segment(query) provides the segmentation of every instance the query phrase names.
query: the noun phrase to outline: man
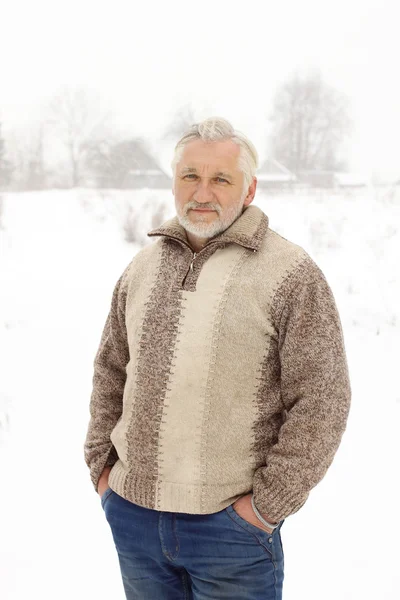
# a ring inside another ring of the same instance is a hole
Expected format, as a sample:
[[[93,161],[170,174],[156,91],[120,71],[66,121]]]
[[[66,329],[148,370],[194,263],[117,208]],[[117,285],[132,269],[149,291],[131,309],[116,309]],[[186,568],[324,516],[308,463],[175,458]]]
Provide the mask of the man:
[[[321,270],[303,249],[270,229],[267,215],[252,205],[256,190],[257,153],[252,143],[223,119],[212,118],[193,126],[176,145],[173,163],[176,217],[148,234],[157,240],[135,256],[116,284],[109,313],[94,364],[93,389],[90,406],[91,416],[85,446],[85,458],[112,532],[119,559],[127,599],[175,600],[182,598],[276,600],[282,597],[284,566],[280,529],[285,519],[303,507],[311,489],[323,478],[335,455],[346,426],[351,393],[341,325],[332,292]]]

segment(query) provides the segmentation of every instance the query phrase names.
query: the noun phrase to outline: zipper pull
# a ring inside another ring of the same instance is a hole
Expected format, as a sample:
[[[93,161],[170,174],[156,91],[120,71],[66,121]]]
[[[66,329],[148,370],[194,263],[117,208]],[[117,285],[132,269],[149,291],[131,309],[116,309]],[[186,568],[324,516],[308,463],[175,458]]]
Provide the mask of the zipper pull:
[[[197,254],[196,253],[195,251],[193,254],[193,256],[190,266],[190,270],[193,271],[193,264]]]

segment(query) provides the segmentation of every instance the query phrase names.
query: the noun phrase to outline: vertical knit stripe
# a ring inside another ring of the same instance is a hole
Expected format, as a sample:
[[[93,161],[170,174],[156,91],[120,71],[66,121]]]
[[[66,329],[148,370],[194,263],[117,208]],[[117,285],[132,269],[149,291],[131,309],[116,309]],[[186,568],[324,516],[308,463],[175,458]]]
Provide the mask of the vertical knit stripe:
[[[160,271],[161,257],[161,244],[152,244],[135,257],[131,271],[127,295],[125,320],[128,337],[129,351],[129,361],[126,367],[127,378],[123,394],[123,414],[111,434],[111,439],[117,451],[124,474],[131,468],[133,457],[128,454],[128,439],[127,432],[129,424],[132,420],[133,406],[135,400],[136,386],[136,375],[135,371],[139,356],[139,341],[142,335],[142,326],[148,307],[148,302]],[[124,491],[120,484],[118,488],[120,492]],[[118,489],[115,483],[114,489]]]
[[[139,352],[136,377],[136,395],[132,420],[127,432],[128,444],[128,455],[134,457],[136,473],[126,479],[125,493],[132,493],[135,478],[140,475],[147,480],[146,490],[134,489],[137,503],[156,508],[156,486],[158,475],[159,434],[165,398],[177,336],[182,297],[181,280],[175,245],[167,242],[162,245],[161,263],[156,282],[147,304],[147,309],[143,324],[141,337],[139,341]]]
[[[293,283],[294,274],[298,273],[305,261],[306,256],[304,251],[301,247],[294,244],[290,244],[290,252],[285,253],[286,241],[274,231],[269,230],[264,243],[264,254],[262,258],[268,277],[265,278],[260,294],[265,300],[268,311],[268,319],[272,331],[277,333],[271,337],[266,336],[262,362],[259,364],[258,384],[255,396],[258,416],[254,425],[254,440],[252,451],[257,467],[265,464],[267,454],[272,445],[277,442],[280,428],[285,417],[285,412],[281,397],[280,363],[278,346],[279,342],[279,318],[282,312],[283,306],[287,298],[287,293]],[[275,260],[278,254],[279,261]]]
[[[279,520],[297,511],[305,503],[311,489],[321,480],[333,459],[345,427],[349,409],[350,391],[348,370],[345,354],[341,324],[331,289],[321,271],[310,258],[305,256],[303,260],[294,264],[274,297],[272,314],[275,321],[279,320],[280,397],[287,417],[279,431],[279,435],[268,451],[266,465],[259,468],[254,474],[253,485],[256,506],[273,520]],[[259,438],[263,433],[264,422],[258,425]],[[262,385],[259,390],[260,395],[268,389]],[[263,371],[268,376],[269,368]],[[269,356],[267,361],[276,360]]]
[[[209,511],[212,506],[226,507],[229,496],[228,489],[232,490],[232,496],[240,488],[243,494],[246,483],[251,486],[252,458],[250,453],[252,436],[252,426],[257,415],[253,402],[258,364],[256,358],[265,344],[265,320],[256,302],[249,301],[247,285],[241,285],[243,275],[256,258],[256,254],[248,250],[244,250],[224,289],[224,294],[214,323],[212,345],[212,358],[207,387],[206,402],[208,409],[207,418],[204,422],[202,465],[204,485],[202,489],[202,503]]]
[[[215,346],[219,341],[218,332],[225,303],[226,293],[234,273],[248,251],[238,246],[232,246],[222,251],[216,251],[203,266],[194,292],[185,291],[174,358],[171,367],[171,375],[165,400],[159,442],[160,457],[159,468],[158,496],[164,510],[180,510],[180,501],[182,500],[181,509],[195,513],[207,512],[201,501],[200,489],[202,485],[207,483],[205,466],[209,459],[207,445],[208,429],[211,425],[210,416],[214,410],[213,405],[220,402],[219,394],[213,398],[208,389],[208,380],[215,377]],[[176,482],[186,482],[184,493]],[[223,416],[227,409],[226,404],[220,411]],[[189,488],[193,485],[192,494]]]
[[[252,490],[252,482],[255,469],[264,464],[266,453],[259,453],[257,443],[259,432],[268,440],[275,437],[277,416],[281,418],[281,406],[279,394],[279,373],[271,371],[268,375],[263,368],[263,358],[272,349],[275,353],[277,349],[278,332],[270,316],[271,306],[276,288],[280,285],[285,268],[290,266],[293,261],[293,252],[283,259],[283,270],[277,266],[276,254],[281,252],[282,237],[267,234],[259,253],[245,252],[243,261],[226,288],[224,300],[221,304],[213,341],[214,357],[212,371],[208,382],[207,397],[215,399],[210,405],[204,456],[202,462],[204,470],[204,479],[208,487],[203,489],[203,499],[217,507],[221,500],[222,485],[235,487],[243,492]],[[263,387],[269,393],[259,393],[260,383]],[[261,445],[264,452],[267,446]],[[263,381],[267,374],[269,380]]]
[[[130,382],[125,394],[126,418],[124,449],[123,455],[127,461],[127,470],[121,460],[115,465],[110,475],[110,485],[124,497],[140,505],[156,508],[156,484],[158,476],[158,436],[176,338],[182,297],[181,282],[183,273],[186,267],[180,260],[183,256],[173,243],[164,242],[158,245],[161,249],[157,272],[152,287],[137,282],[140,292],[136,291],[132,282],[132,293],[128,301],[127,323],[130,333],[131,358],[128,370]],[[139,299],[139,311],[144,309],[144,319],[136,318],[136,295]],[[151,272],[152,259],[147,265]],[[147,290],[148,294],[145,300],[142,295]],[[140,330],[137,329],[137,323],[141,324]]]

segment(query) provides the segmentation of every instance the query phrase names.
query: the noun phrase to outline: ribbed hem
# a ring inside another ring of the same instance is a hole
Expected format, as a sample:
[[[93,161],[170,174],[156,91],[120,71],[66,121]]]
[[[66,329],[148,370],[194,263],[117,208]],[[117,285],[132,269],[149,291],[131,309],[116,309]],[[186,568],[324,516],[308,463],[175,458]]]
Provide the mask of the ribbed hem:
[[[108,481],[110,487],[119,495],[131,502],[149,509],[171,512],[180,512],[190,514],[210,514],[218,512],[235,502],[239,497],[249,493],[249,483],[233,483],[225,485],[200,485],[171,482],[157,482],[155,486],[152,480],[143,478],[143,476],[125,470],[120,459],[113,467],[110,473]]]

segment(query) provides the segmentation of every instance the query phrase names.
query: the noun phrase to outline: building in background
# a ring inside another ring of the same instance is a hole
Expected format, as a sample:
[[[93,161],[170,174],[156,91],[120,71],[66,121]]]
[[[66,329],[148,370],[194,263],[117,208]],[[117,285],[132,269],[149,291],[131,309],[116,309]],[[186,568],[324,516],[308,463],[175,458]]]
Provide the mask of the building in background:
[[[170,189],[172,186],[172,177],[165,172],[146,148],[139,145],[135,147],[135,151],[132,156],[132,164],[126,175],[125,183],[125,187],[130,188],[142,188],[165,189]]]
[[[260,189],[281,188],[286,189],[292,187],[297,181],[297,176],[275,159],[267,158],[261,165],[256,174],[257,180],[257,185]]]
[[[369,181],[367,177],[360,174],[344,172],[321,170],[314,170],[310,171],[301,171],[297,173],[299,186],[305,188],[309,187],[314,188],[337,189],[348,189],[350,188],[355,189],[364,187],[369,185]]]
[[[131,189],[149,188],[154,189],[171,189],[172,179],[157,162],[142,139],[129,139],[109,145],[104,143],[93,147],[87,163],[90,174],[90,185],[100,188]]]

